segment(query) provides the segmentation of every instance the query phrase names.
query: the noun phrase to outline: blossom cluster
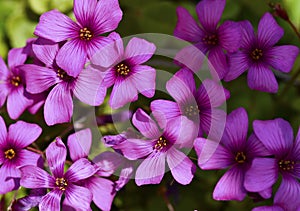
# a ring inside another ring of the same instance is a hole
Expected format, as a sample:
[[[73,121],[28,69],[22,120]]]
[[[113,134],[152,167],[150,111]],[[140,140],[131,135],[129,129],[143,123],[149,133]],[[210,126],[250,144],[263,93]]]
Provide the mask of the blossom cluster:
[[[8,54],[8,66],[0,58],[0,106],[2,107],[7,99],[6,106],[9,117],[16,122],[7,127],[4,119],[0,116],[0,194],[5,194],[23,187],[31,190],[27,196],[13,201],[12,206],[13,210],[29,210],[37,205],[40,210],[91,210],[91,202],[102,210],[110,210],[115,196],[133,177],[137,186],[161,183],[166,171],[170,170],[172,176],[177,183],[185,185],[191,184],[198,166],[202,170],[228,169],[215,186],[212,196],[214,200],[243,200],[247,194],[256,193],[261,199],[269,199],[274,195],[273,205],[257,207],[253,210],[300,210],[300,127],[296,138],[289,122],[281,118],[270,120],[254,120],[253,131],[248,130],[249,119],[246,109],[239,107],[227,115],[222,107],[230,97],[230,92],[221,86],[220,81],[229,82],[237,78],[246,71],[249,89],[272,93],[278,92],[278,83],[273,71],[290,72],[299,53],[299,47],[291,45],[275,46],[283,35],[283,30],[270,13],[265,13],[258,23],[257,34],[248,20],[237,22],[227,20],[219,24],[226,2],[225,0],[201,0],[196,7],[199,24],[184,7],[177,7],[178,20],[174,32],[175,36],[192,44],[178,51],[174,62],[178,65],[178,70],[167,82],[165,86],[170,98],[162,99],[155,97],[156,92],[157,70],[147,63],[154,55],[157,47],[154,43],[134,36],[124,45],[123,40],[116,30],[123,16],[118,0],[74,0],[74,11],[75,21],[57,10],[52,10],[42,14],[34,32],[35,38],[29,39],[25,47],[11,49]],[[45,122],[48,127],[70,122],[73,115],[73,97],[90,106],[99,106],[106,103],[105,98],[109,97],[108,104],[112,109],[118,109],[141,98],[140,94],[151,100],[150,105],[133,111],[130,119],[137,133],[131,128],[118,134],[107,135],[98,141],[111,148],[92,159],[88,158],[92,147],[92,132],[88,127],[70,134],[65,141],[57,134],[54,141],[48,144],[44,153],[33,149],[34,143],[42,133],[42,127],[36,123],[27,123],[19,119],[26,109],[33,115],[43,108]],[[210,75],[199,84],[195,78],[200,71],[206,54],[208,59]],[[191,151],[196,153],[198,160],[197,164],[188,156]],[[278,190],[273,194],[273,185],[279,181],[282,177]],[[118,179],[111,177],[118,172]]]

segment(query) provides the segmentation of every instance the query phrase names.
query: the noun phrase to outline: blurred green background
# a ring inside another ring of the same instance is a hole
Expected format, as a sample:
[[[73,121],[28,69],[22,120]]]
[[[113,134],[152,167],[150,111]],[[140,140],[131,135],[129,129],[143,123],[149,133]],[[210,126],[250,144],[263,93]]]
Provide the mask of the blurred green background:
[[[209,210],[250,210],[255,206],[272,203],[272,199],[261,203],[254,203],[250,196],[241,202],[221,202],[212,200],[212,194],[215,184],[224,172],[220,171],[202,171],[198,169],[194,179],[190,185],[182,186],[173,181],[169,173],[165,174],[162,184],[139,187],[132,181],[118,193],[113,204],[112,210],[136,211],[165,210],[171,210],[170,205],[176,210],[182,211],[191,210],[205,211]],[[247,87],[247,83],[245,75],[234,81],[222,85],[231,91],[231,97],[227,103],[228,112],[242,106],[248,111],[251,131],[251,122],[255,119],[272,119],[280,116],[291,122],[296,134],[300,121],[300,98],[299,79],[285,93],[281,94],[290,78],[300,67],[299,57],[290,75],[277,75],[280,86],[278,94],[272,95],[251,90]],[[73,0],[0,0],[0,55],[6,60],[8,50],[14,47],[21,47],[25,45],[27,39],[33,37],[33,31],[42,13],[55,8],[73,17],[72,10]],[[176,6],[182,6],[188,9],[192,15],[196,18],[195,6],[198,1],[176,0],[120,0],[120,4],[124,13],[123,18],[117,30],[122,37],[142,33],[162,33],[172,35],[176,22]],[[257,26],[259,20],[264,13],[271,10],[267,4],[271,1],[257,0],[227,0],[227,4],[221,20],[229,19],[237,21],[247,19],[251,21],[253,25]],[[300,26],[300,0],[283,0],[274,2],[280,2],[287,11],[292,21],[299,30]],[[292,44],[300,46],[299,40],[288,24],[277,17],[278,22],[285,30],[285,34],[278,44]],[[5,197],[5,203],[8,204],[13,195],[8,193]],[[94,206],[92,210],[98,210]],[[22,190],[19,196],[23,195]]]

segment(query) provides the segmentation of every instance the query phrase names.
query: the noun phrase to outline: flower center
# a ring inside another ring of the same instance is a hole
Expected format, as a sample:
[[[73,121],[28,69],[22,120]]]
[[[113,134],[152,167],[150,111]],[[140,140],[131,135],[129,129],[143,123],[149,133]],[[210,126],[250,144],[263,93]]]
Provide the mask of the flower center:
[[[188,117],[189,118],[193,118],[197,117],[198,114],[199,116],[199,112],[200,112],[197,105],[188,105],[190,106],[186,106],[184,110],[184,115]]]
[[[294,166],[295,162],[290,160],[280,160],[278,163],[280,169],[281,169],[285,171],[293,170],[294,168]]]
[[[250,54],[253,60],[257,60],[261,59],[263,55],[263,51],[261,49],[257,49],[257,48],[250,53],[252,54]]]
[[[56,179],[55,183],[58,188],[63,191],[65,191],[67,186],[68,186],[67,180],[63,178],[56,178]]]
[[[17,87],[21,84],[21,78],[18,76],[13,76],[11,79],[11,84]]]
[[[213,34],[214,35],[207,35],[202,39],[205,44],[210,45],[216,45],[218,44],[218,40],[217,36]]]
[[[162,135],[156,142],[153,148],[153,149],[157,151],[161,151],[163,149],[167,147],[168,143],[168,142]]]
[[[64,70],[58,69],[57,70],[57,75],[60,79],[65,81],[69,81],[73,79],[73,77],[69,76]]]
[[[126,64],[122,63],[121,63],[117,65],[116,68],[117,73],[122,76],[126,76],[130,73],[130,69],[129,68]]]
[[[93,35],[91,31],[87,28],[86,27],[81,29],[80,28],[80,33],[79,35],[81,40],[86,40],[88,41],[92,39]]]
[[[244,153],[242,152],[238,152],[235,157],[235,160],[239,163],[241,164],[245,162],[246,161],[246,157]]]
[[[5,158],[10,159],[10,160],[14,158],[16,154],[14,150],[12,149],[7,149],[9,150],[5,151]]]

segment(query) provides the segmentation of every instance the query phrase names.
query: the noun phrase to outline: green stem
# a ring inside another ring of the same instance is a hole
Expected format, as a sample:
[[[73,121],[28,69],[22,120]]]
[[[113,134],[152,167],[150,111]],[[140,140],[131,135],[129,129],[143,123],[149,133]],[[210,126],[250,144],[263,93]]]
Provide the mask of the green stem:
[[[300,34],[295,25],[288,19],[287,21],[292,28],[294,32],[295,32],[299,39],[300,39]]]

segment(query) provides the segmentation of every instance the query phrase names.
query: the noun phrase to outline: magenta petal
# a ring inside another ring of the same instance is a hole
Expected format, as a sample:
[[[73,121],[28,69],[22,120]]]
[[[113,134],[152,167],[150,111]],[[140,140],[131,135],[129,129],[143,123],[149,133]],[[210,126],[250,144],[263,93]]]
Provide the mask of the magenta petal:
[[[58,84],[52,89],[47,98],[45,102],[44,111],[44,115],[46,123],[50,126],[58,123],[62,123],[69,122],[71,118],[73,111],[73,102],[69,88],[67,83],[61,82],[63,83]]]
[[[112,175],[116,169],[124,163],[124,160],[126,163],[126,158],[120,154],[115,152],[107,151],[101,153],[94,158],[92,162],[98,167],[98,170],[96,174],[100,176],[105,176],[107,177]]]
[[[95,9],[95,15],[93,18],[93,22],[95,29],[96,29],[95,34],[100,34],[115,30],[117,27],[122,18],[123,13],[122,12],[119,5],[119,1],[117,0],[106,0],[104,1],[98,1],[97,5]]]
[[[95,14],[95,9],[97,4],[97,0],[75,0],[74,3],[74,14],[77,20],[84,28],[88,22],[92,19]]]
[[[24,166],[20,168],[21,174],[21,179],[20,183],[22,187],[23,186],[27,188],[54,188],[55,186],[55,179],[49,175],[46,171],[36,166],[28,165],[29,166]]]
[[[11,165],[9,162],[5,162],[0,168],[0,183],[1,185],[0,194],[4,194],[13,190],[16,190],[18,187],[19,189],[19,178],[21,177],[19,168],[18,170],[15,165]]]
[[[79,39],[73,39],[65,43],[59,51],[56,57],[56,61],[59,67],[66,71],[66,72],[69,76],[76,77],[78,76],[84,67],[86,61],[87,55],[87,53],[85,49],[85,43]]]
[[[300,128],[299,126],[298,131],[295,141],[294,146],[294,151],[296,156],[295,156],[297,160],[300,160],[300,154],[298,153],[300,150]]]
[[[195,81],[193,73],[189,70],[185,68],[183,68],[181,69],[175,73],[176,78],[180,80],[188,87],[191,92],[191,93],[195,93],[196,89]]]
[[[161,181],[164,175],[165,171],[165,156],[167,156],[163,153],[158,153],[160,154],[152,154],[147,157],[139,166],[136,171],[135,180],[137,185],[139,186],[149,184],[159,184]]]
[[[34,44],[32,45],[32,49],[36,57],[48,67],[51,67],[53,64],[55,60],[56,55],[59,49],[59,45],[56,43],[45,43],[47,44],[42,43],[40,44]]]
[[[18,152],[18,160],[19,158],[18,166],[33,165],[37,166],[38,164],[38,160],[41,159],[41,155],[30,151],[25,149],[24,149]]]
[[[135,84],[133,84],[130,78],[124,78],[126,79],[121,79],[115,82],[112,92],[110,97],[109,104],[113,109],[117,109],[123,106],[127,103],[132,102],[137,100],[138,96],[137,88],[136,88]]]
[[[88,179],[87,179],[85,183],[87,188],[92,192],[93,196],[93,201],[101,210],[105,210],[106,211],[111,210],[111,208],[112,202],[114,198],[114,193],[113,195],[114,189],[114,183],[107,179],[96,177],[92,177]]]
[[[32,143],[39,137],[42,132],[42,128],[36,124],[27,123],[22,121],[19,121],[14,124],[10,125],[8,132],[8,136],[9,140],[13,141],[17,147],[18,146],[19,148],[23,148],[31,144]]]
[[[11,119],[18,119],[20,116],[26,109],[29,106],[33,103],[33,100],[27,98],[24,93],[25,91],[23,86],[20,86],[12,91],[8,96],[7,99],[7,110],[9,115]]]
[[[212,49],[211,49],[208,55],[209,65],[211,72],[212,76],[217,80],[223,79],[226,74],[227,74],[228,70],[228,66],[226,54],[224,52],[221,47],[216,47]]]
[[[81,158],[72,164],[64,175],[67,180],[71,182],[77,182],[77,181],[85,179],[91,176],[96,173],[97,169],[92,165],[90,161],[89,161],[85,158]]]
[[[64,174],[64,163],[65,165],[67,151],[65,146],[61,139],[62,138],[56,138],[56,140],[51,143],[50,144],[47,148],[46,151],[46,156],[49,168],[55,178],[62,178]]]
[[[126,47],[124,57],[131,65],[136,65],[141,64],[147,61],[151,58],[154,53],[156,49],[156,47],[154,44],[147,41],[143,39],[133,37],[129,42]]]
[[[49,211],[60,210],[60,204],[61,198],[64,192],[59,189],[55,189],[51,191],[44,196],[39,204],[39,210],[44,211]]]
[[[200,22],[204,29],[211,32],[214,32],[221,17],[225,6],[226,2],[225,0],[203,0],[199,2],[196,7],[196,11]]]
[[[98,36],[100,37],[95,37],[89,42],[84,43],[86,44],[87,55],[88,59],[92,59],[94,55],[98,52],[101,52],[108,44],[109,46],[112,41],[111,36],[110,34],[108,37]]]
[[[201,138],[197,138],[194,143],[194,147],[198,156],[198,164],[201,169],[208,170],[212,170],[223,169],[228,167],[234,163],[232,154],[231,153],[228,149],[224,148],[223,146],[216,143],[207,139]]]
[[[273,185],[276,181],[278,177],[278,165],[276,160],[272,158],[255,158],[252,162],[251,168],[246,172],[245,177],[244,185],[247,190],[251,192],[259,192],[267,189],[273,186]]]
[[[2,146],[6,144],[7,140],[7,130],[6,125],[3,118],[2,117],[1,115],[0,117],[0,146]]]
[[[244,170],[237,167],[233,167],[227,171],[222,177],[217,184],[214,190],[213,194],[213,198],[216,200],[235,200],[242,201],[245,197],[247,193],[243,185],[244,181]]]
[[[100,72],[93,69],[87,68],[89,69],[83,69],[81,73],[79,75],[75,82],[75,86],[73,90],[74,94],[80,101],[93,106],[96,106],[101,105],[106,95],[106,88],[101,85],[101,82],[102,78]]]
[[[184,8],[179,6],[176,11],[178,17],[177,19],[177,23],[174,31],[174,35],[177,37],[187,41],[195,43],[200,41],[202,36],[203,36],[203,33],[199,26],[194,19],[190,14],[187,9]]]
[[[6,79],[9,74],[9,71],[2,57],[0,57],[0,80],[2,80]]]
[[[274,198],[274,203],[281,206],[282,207],[286,209],[284,210],[297,210],[297,208],[300,208],[300,203],[299,199],[300,193],[300,187],[299,180],[298,182],[295,178],[288,176],[284,176],[282,180],[281,184]]]
[[[265,92],[276,93],[278,90],[278,84],[273,72],[267,67],[263,65],[256,64],[251,66],[248,72],[247,81],[248,81],[248,85],[251,89]]]
[[[272,155],[272,153],[268,151],[266,147],[263,144],[257,137],[253,132],[248,139],[247,144],[247,150],[246,148],[247,153],[253,157],[261,157],[268,156]]]
[[[143,95],[149,98],[153,97],[155,93],[155,87],[156,71],[155,69],[149,66],[143,65],[138,65],[131,69],[134,71],[134,74],[130,76],[131,83],[134,84],[138,91]]]
[[[239,22],[241,27],[242,38],[241,47],[245,49],[249,49],[252,48],[253,43],[257,42],[256,41],[256,36],[253,28],[251,24],[248,20],[244,21],[241,21]]]
[[[261,47],[270,47],[277,43],[284,33],[284,31],[277,23],[273,16],[269,13],[265,13],[263,17],[261,19],[258,26],[258,30],[257,33],[258,37],[258,41]]]
[[[159,124],[160,125],[166,125],[165,121],[169,121],[174,118],[179,117],[181,114],[180,108],[179,108],[178,104],[172,101],[166,100],[155,100],[151,102],[151,106],[150,107],[153,114],[153,115]]]
[[[67,210],[71,208],[78,210],[90,210],[90,204],[92,200],[92,194],[89,189],[72,184],[69,184],[65,192],[65,198],[63,202],[63,210]]]
[[[292,149],[293,143],[293,130],[290,124],[286,121],[280,118],[278,118],[274,120],[269,120],[265,121],[257,120],[254,121],[253,124],[254,133],[263,144],[272,154],[280,156]]]
[[[68,139],[68,143],[67,143],[72,161],[76,161],[81,158],[87,158],[89,154],[92,143],[92,134],[90,129],[88,128],[83,130],[82,130],[73,134],[69,135]]]
[[[146,112],[139,108],[133,115],[132,120],[133,124],[142,134],[144,136],[150,139],[154,139],[159,137],[160,136],[160,132],[158,127],[156,123],[150,117]]]
[[[175,180],[179,183],[183,185],[185,185],[189,184],[192,180],[193,179],[196,168],[196,167],[190,159],[182,152],[174,148],[170,148],[167,152],[167,162],[173,176]]]
[[[271,206],[262,206],[253,208],[252,211],[285,211],[284,209],[279,206],[275,205]]]
[[[14,48],[10,50],[8,54],[8,67],[11,68],[15,67],[16,66],[24,64],[27,58],[27,56],[24,52],[23,54],[23,48]]]
[[[241,51],[239,51],[237,52],[229,55],[229,70],[227,74],[225,75],[224,80],[225,81],[230,81],[235,79],[238,77],[248,69],[249,69],[250,65],[249,55]]]
[[[42,15],[41,14],[40,20],[35,30],[34,34],[40,37],[51,40],[55,42],[60,42],[66,40],[70,38],[74,38],[78,36],[79,28],[79,26],[72,21],[69,17],[56,10],[52,10],[48,12],[47,12]]]
[[[272,48],[268,51],[266,56],[270,65],[275,69],[286,73],[291,71],[292,68],[297,57],[299,53],[299,48],[296,46],[289,45],[285,45],[283,46],[276,46]]]
[[[56,73],[54,69],[52,69],[32,64],[25,64],[20,68],[24,71],[26,79],[26,90],[30,93],[35,94],[40,93],[46,90],[52,86],[59,82],[59,80]]]
[[[8,91],[6,83],[3,81],[5,81],[4,79],[0,79],[0,106],[1,108],[4,104],[6,100],[8,93]],[[0,72],[0,76],[1,78],[1,74]]]
[[[241,40],[241,31],[240,26],[238,23],[231,21],[226,21],[219,27],[218,32],[220,43],[219,43],[223,48],[229,52],[233,52],[237,51],[240,46]]]

